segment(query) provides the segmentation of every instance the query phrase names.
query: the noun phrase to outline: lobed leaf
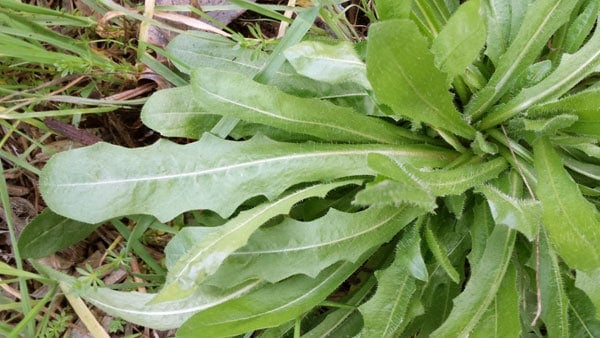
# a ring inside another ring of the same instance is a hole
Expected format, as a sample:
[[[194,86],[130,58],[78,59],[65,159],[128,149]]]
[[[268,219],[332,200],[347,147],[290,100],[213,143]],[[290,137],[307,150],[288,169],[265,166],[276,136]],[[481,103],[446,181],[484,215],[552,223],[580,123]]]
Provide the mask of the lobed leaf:
[[[413,294],[416,290],[416,280],[412,275],[409,267],[414,258],[411,248],[415,246],[419,247],[420,237],[417,229],[414,225],[402,238],[397,245],[395,258],[391,265],[385,269],[375,272],[379,285],[375,294],[365,303],[358,308],[362,315],[364,320],[364,327],[359,336],[367,338],[392,337],[397,336],[396,332],[403,323]]]
[[[496,225],[488,240],[484,252],[478,264],[473,268],[471,277],[462,293],[454,299],[454,306],[449,316],[441,326],[432,333],[431,337],[461,337],[468,336],[478,323],[496,296],[510,261],[515,242],[516,232],[506,227]]]
[[[465,112],[474,119],[478,119],[501,97],[510,89],[513,80],[533,63],[554,32],[569,20],[571,12],[576,5],[576,1],[568,0],[537,0],[529,6],[517,35],[497,63],[495,71],[484,88],[478,92],[466,107]],[[490,123],[486,123],[484,129],[489,128]],[[488,40],[490,44],[496,43]]]
[[[168,301],[185,297],[194,291],[195,287],[201,283],[209,276],[215,273],[225,259],[248,242],[248,238],[262,225],[271,219],[279,215],[288,213],[293,205],[309,197],[323,197],[332,189],[351,183],[342,181],[335,183],[314,185],[304,189],[293,192],[270,203],[266,203],[241,213],[223,225],[209,232],[201,231],[206,235],[198,241],[172,265],[167,275],[164,286],[154,301]],[[182,231],[176,236],[188,236],[187,231]],[[229,284],[233,286],[238,284],[245,280],[239,280],[237,284]],[[219,287],[228,287],[223,285]]]
[[[276,282],[295,274],[304,274],[313,278],[324,269],[340,261],[354,262],[367,251],[388,241],[401,229],[423,212],[418,209],[407,207],[391,207],[373,207],[357,213],[345,213],[332,209],[325,216],[309,222],[302,222],[287,218],[281,224],[256,231],[249,240],[248,244],[231,255],[216,273],[206,283],[223,287],[233,286],[250,279],[261,279],[271,282]]]
[[[249,122],[271,126],[291,132],[314,136],[324,140],[335,142],[370,143],[380,143],[395,144],[408,142],[421,139],[408,131],[380,119],[359,114],[350,108],[338,106],[329,102],[313,98],[302,98],[282,92],[274,87],[260,84],[241,75],[214,69],[197,68],[192,74],[192,83],[194,98],[204,110],[195,114],[216,114],[235,118]]]
[[[459,8],[450,18],[441,31],[432,42],[431,51],[435,57],[435,65],[442,71],[447,74],[450,83],[455,76],[463,74],[465,70],[477,57],[485,44],[486,38],[486,26],[482,14],[480,0],[473,0],[463,3]]]
[[[341,42],[335,45],[326,44],[321,42],[313,41],[305,41],[288,48],[284,51],[284,55],[297,72],[302,75],[315,80],[334,84],[346,82],[353,82],[359,84],[366,89],[370,89],[371,86],[367,79],[366,72],[366,65],[359,57],[352,44],[348,42]]]
[[[417,166],[426,165],[440,166],[445,164],[455,156],[453,152],[428,146],[405,145],[401,146],[373,145],[296,144],[276,142],[263,137],[255,137],[251,140],[242,142],[226,141],[206,133],[200,141],[180,146],[164,139],[147,148],[128,149],[103,143],[58,154],[47,163],[40,177],[40,188],[46,202],[52,210],[67,217],[92,223],[124,215],[139,214],[152,214],[161,221],[166,221],[185,211],[197,209],[210,209],[227,218],[244,200],[262,194],[271,200],[291,186],[302,182],[325,181],[351,176],[372,175],[372,170],[367,167],[367,156],[372,153],[385,154],[401,162],[411,163]]]
[[[355,263],[344,263],[335,265],[325,270],[314,279],[304,276],[295,276],[275,284],[268,284],[244,296],[216,306],[198,313],[181,326],[177,333],[177,337],[197,337],[199,332],[208,337],[228,337],[259,329],[276,326],[297,318],[321,302],[332,292],[362,264],[364,258]]]
[[[466,138],[472,139],[475,135],[474,129],[463,119],[453,104],[452,95],[448,92],[446,84],[446,76],[435,67],[433,57],[428,48],[428,42],[420,33],[415,23],[409,20],[388,20],[371,25],[369,31],[369,39],[367,47],[367,75],[377,99],[382,103],[388,106],[397,114],[408,117],[416,122],[424,122],[438,128],[446,130]]]
[[[596,208],[583,197],[577,185],[563,167],[561,160],[548,139],[542,136],[534,142],[534,161],[539,183],[536,189],[536,195],[541,202],[543,211],[542,220],[552,242],[556,250],[570,267],[586,271],[600,267],[600,224]]]

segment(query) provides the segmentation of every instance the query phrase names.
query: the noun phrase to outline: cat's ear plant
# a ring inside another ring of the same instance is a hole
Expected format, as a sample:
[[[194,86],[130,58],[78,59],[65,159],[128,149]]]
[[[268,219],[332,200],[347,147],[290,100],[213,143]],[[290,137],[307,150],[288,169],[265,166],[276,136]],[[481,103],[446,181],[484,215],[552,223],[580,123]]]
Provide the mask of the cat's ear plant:
[[[597,27],[599,0],[423,0],[405,1],[375,0],[378,21],[370,25],[366,42],[335,41],[307,34],[319,8],[303,10],[272,53],[244,48],[222,37],[197,33],[178,36],[168,47],[175,66],[189,77],[189,85],[157,92],[145,103],[142,121],[165,136],[199,140],[182,146],[164,139],[147,148],[129,149],[103,143],[54,155],[43,171],[39,184],[45,201],[56,214],[93,224],[129,215],[146,214],[163,223],[195,210],[205,210],[194,226],[183,227],[166,247],[166,282],[155,294],[117,291],[101,287],[86,289],[83,298],[112,315],[152,328],[177,328],[180,337],[221,337],[254,332],[261,337],[295,336],[318,337],[433,337],[600,336],[600,221],[597,207],[600,194],[600,83],[600,31]],[[75,279],[37,264],[51,277],[73,286]]]

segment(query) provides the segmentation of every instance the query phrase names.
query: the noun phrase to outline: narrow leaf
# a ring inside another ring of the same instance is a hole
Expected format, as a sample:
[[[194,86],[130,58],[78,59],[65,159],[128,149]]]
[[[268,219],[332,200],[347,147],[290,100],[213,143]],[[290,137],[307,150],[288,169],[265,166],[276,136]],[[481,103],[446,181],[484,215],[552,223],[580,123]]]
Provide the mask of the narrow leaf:
[[[486,198],[494,220],[496,224],[505,225],[522,233],[531,241],[535,238],[542,213],[540,202],[533,200],[523,200],[510,196],[491,186],[480,186],[477,191],[484,194]]]
[[[366,206],[373,205],[377,206],[392,205],[399,206],[403,204],[411,205],[419,208],[425,211],[433,212],[437,206],[435,201],[435,197],[427,190],[411,182],[400,182],[386,179],[373,183],[367,184],[366,188],[357,194],[353,202],[354,204]]]
[[[491,106],[510,89],[512,79],[514,79],[535,61],[542,49],[554,32],[570,19],[570,14],[577,2],[570,0],[538,0],[529,6],[522,24],[517,35],[506,51],[500,58],[496,67],[495,71],[486,85],[469,103],[466,108],[466,113],[476,119],[483,115],[487,110]]]
[[[194,287],[202,282],[216,271],[225,259],[232,253],[246,244],[250,236],[264,223],[276,216],[288,213],[293,205],[309,197],[323,197],[332,189],[348,184],[350,182],[339,182],[328,184],[316,185],[294,192],[270,203],[263,204],[247,211],[242,212],[237,216],[216,230],[212,231],[200,240],[174,263],[166,277],[166,283],[154,301],[164,301],[182,298],[194,291]],[[185,232],[180,232],[177,236],[186,236]]]
[[[433,41],[431,47],[431,51],[435,57],[435,63],[438,68],[447,74],[450,82],[455,76],[463,74],[468,65],[472,63],[479,54],[485,44],[486,38],[486,28],[480,0],[471,0],[463,4],[450,18],[440,33]]]
[[[90,224],[72,220],[56,214],[49,209],[46,209],[26,226],[21,233],[17,244],[22,258],[39,258],[47,256],[78,242],[84,239],[97,228],[100,224]]]
[[[354,262],[368,250],[389,241],[397,232],[417,217],[423,211],[406,207],[373,207],[357,213],[344,213],[333,209],[324,216],[310,222],[301,222],[288,218],[278,225],[258,230],[251,237],[248,244],[231,255],[223,264],[217,273],[205,282],[222,287],[234,286],[246,280],[258,278],[271,282],[276,282],[295,274],[303,274],[314,277],[323,270],[341,260]]]
[[[437,261],[444,270],[448,275],[453,282],[458,284],[460,281],[460,277],[458,271],[454,268],[449,260],[447,251],[438,241],[435,236],[435,235],[428,224],[425,228],[425,238],[428,246],[433,255]]]
[[[389,106],[397,114],[405,116],[417,122],[425,122],[436,128],[440,128],[470,139],[475,136],[474,129],[463,120],[453,103],[452,95],[448,92],[446,84],[446,76],[435,67],[433,57],[428,48],[428,42],[420,33],[414,22],[409,20],[387,20],[370,26],[367,50],[367,76],[373,87],[374,93],[380,102]]]
[[[552,242],[557,251],[570,267],[586,271],[600,267],[600,225],[596,208],[583,197],[577,185],[563,167],[562,163],[548,138],[538,138],[534,144],[534,161],[539,183],[536,189],[536,194],[542,205],[543,211],[542,220]],[[585,251],[585,255],[580,254]]]
[[[242,142],[226,141],[205,133],[200,141],[184,145],[162,140],[149,147],[134,149],[128,149],[103,143],[58,154],[47,163],[40,178],[40,188],[46,202],[52,210],[67,217],[92,223],[124,215],[139,214],[150,214],[164,222],[185,211],[197,209],[210,209],[227,218],[244,201],[251,197],[263,195],[272,200],[290,186],[302,182],[325,181],[350,176],[373,174],[367,165],[367,156],[371,153],[385,154],[401,162],[408,162],[417,166],[426,165],[440,166],[448,162],[455,154],[446,150],[425,146],[413,146],[297,144],[275,142],[264,137],[255,137],[251,140]]]
[[[574,21],[573,20],[568,29],[565,39],[564,48],[567,53],[575,53],[583,43],[592,30],[597,19],[600,8],[600,3],[597,1],[587,1],[587,4],[583,10]]]
[[[371,87],[366,75],[366,66],[360,58],[352,45],[348,42],[341,42],[335,45],[326,44],[321,42],[313,41],[304,41],[285,50],[284,55],[298,73],[315,80],[329,83],[354,82],[361,85],[366,89],[370,89]]]
[[[192,74],[192,84],[194,91],[194,99],[210,114],[216,114],[239,119],[249,122],[262,124],[297,133],[315,136],[325,140],[360,143],[404,143],[415,138],[410,132],[380,119],[359,114],[350,108],[338,106],[326,101],[310,98],[302,98],[281,92],[275,87],[260,84],[239,74],[213,69],[198,68]]]
[[[542,308],[541,316],[546,326],[549,336],[560,337],[571,337],[569,327],[568,300],[558,259],[552,247],[546,231],[542,230],[540,233],[539,259],[540,263],[539,267]]]
[[[495,226],[488,240],[484,253],[478,264],[473,269],[471,277],[462,293],[454,299],[454,306],[448,318],[437,330],[432,333],[431,337],[466,337],[472,331],[495,298],[511,258],[516,236],[516,231],[503,226]]]
[[[494,126],[512,117],[518,113],[536,104],[555,99],[566,93],[570,90],[578,83],[597,70],[596,69],[600,64],[600,30],[597,30],[584,47],[574,54],[565,54],[562,58],[560,63],[555,70],[536,85],[522,90],[519,94],[497,110],[490,113],[481,123],[481,128],[486,129]],[[576,4],[575,0],[567,3]]]
[[[188,320],[177,332],[177,337],[197,337],[199,332],[208,337],[228,337],[259,329],[276,326],[299,317],[321,302],[360,266],[365,259],[361,259],[356,263],[345,263],[336,265],[324,271],[315,279],[304,276],[296,276],[275,284],[269,284],[244,296],[200,312]]]
[[[366,338],[395,337],[398,329],[403,323],[409,306],[411,297],[416,290],[416,283],[415,279],[410,272],[409,267],[413,258],[409,248],[420,243],[420,237],[416,227],[414,225],[403,237],[397,245],[395,258],[391,265],[384,270],[375,272],[379,285],[377,291],[370,300],[359,307],[360,312],[363,316],[365,324],[360,336]]]
[[[590,299],[596,308],[596,315],[599,320],[600,318],[600,268],[587,272],[581,271],[577,271],[575,286],[580,289],[584,291]]]
[[[567,288],[567,291],[569,299],[569,324],[571,337],[579,337],[594,338],[600,336],[600,321],[598,312],[590,300],[583,291],[571,286]]]

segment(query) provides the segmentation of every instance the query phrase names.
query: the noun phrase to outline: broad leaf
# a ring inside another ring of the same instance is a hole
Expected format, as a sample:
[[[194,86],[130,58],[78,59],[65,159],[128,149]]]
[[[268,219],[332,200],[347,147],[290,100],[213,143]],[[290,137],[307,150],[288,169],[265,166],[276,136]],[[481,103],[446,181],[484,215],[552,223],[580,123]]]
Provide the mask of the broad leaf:
[[[515,97],[499,109],[490,113],[490,115],[481,122],[481,128],[486,129],[494,126],[504,121],[522,111],[536,104],[555,99],[568,92],[574,86],[592,73],[597,71],[596,67],[600,66],[600,32],[598,29],[587,43],[576,53],[571,55],[567,54],[563,56],[559,65],[555,70],[536,85],[523,90]]]
[[[375,95],[380,102],[388,106],[397,114],[405,116],[417,122],[425,122],[437,128],[443,129],[470,139],[475,136],[474,129],[464,120],[454,106],[451,94],[447,91],[446,76],[435,67],[433,57],[428,48],[428,42],[420,33],[416,25],[411,20],[389,20],[370,25],[367,49],[367,76],[372,85]]]
[[[259,281],[253,281],[230,290],[223,290],[219,288],[208,286],[203,286],[197,289],[192,297],[167,303],[153,304],[153,300],[156,295],[147,293],[116,291],[105,287],[80,289],[77,285],[77,279],[53,269],[40,263],[34,262],[36,269],[44,273],[53,279],[65,283],[68,287],[69,291],[79,296],[112,316],[121,318],[133,323],[147,327],[162,330],[178,328],[189,318],[196,313],[242,296],[264,284]]]
[[[39,258],[47,256],[78,242],[84,239],[94,231],[100,224],[90,224],[72,220],[56,214],[50,210],[46,209],[26,226],[21,233],[17,244],[22,258]]]
[[[570,19],[570,14],[577,2],[570,0],[536,0],[528,9],[517,35],[506,51],[500,58],[493,74],[484,88],[476,94],[466,108],[466,113],[476,119],[482,116],[487,110],[491,106],[510,89],[513,80],[536,60],[540,52],[554,32]]]
[[[571,286],[567,288],[567,291],[569,299],[569,324],[571,337],[579,337],[594,338],[600,336],[600,317],[594,305],[583,291]]]
[[[575,286],[580,289],[584,291],[590,299],[596,308],[596,316],[599,320],[600,318],[600,268],[587,272],[581,271],[577,271]]]
[[[343,42],[333,45],[323,43],[314,41],[304,41],[285,50],[284,54],[290,63],[298,73],[314,80],[331,83],[354,82],[361,85],[366,89],[370,89],[370,84],[367,79],[366,72],[366,66],[349,42]]]
[[[431,337],[460,337],[467,336],[473,330],[495,298],[502,281],[511,258],[517,232],[504,226],[496,225],[489,238],[482,257],[472,271],[471,277],[462,293],[454,299],[454,306],[448,318],[437,330],[432,333]]]
[[[542,212],[540,202],[533,200],[523,200],[513,197],[502,192],[492,186],[480,186],[477,190],[485,195],[495,223],[507,226],[522,233],[531,241],[535,238],[540,222]]]
[[[194,98],[205,110],[196,113],[201,114],[217,114],[242,120],[274,127],[291,132],[314,136],[326,140],[342,142],[365,143],[405,143],[411,140],[419,140],[412,133],[380,119],[359,114],[350,108],[338,106],[326,101],[312,98],[302,98],[282,92],[274,87],[260,84],[241,75],[214,69],[198,68],[192,74],[192,82]],[[341,119],[344,123],[340,124]]]
[[[516,274],[516,268],[511,264],[508,268],[494,300],[478,324],[468,337],[483,338],[494,338],[519,337],[521,333],[521,327],[519,313],[519,295],[517,291]]]
[[[539,138],[534,144],[534,153],[535,167],[538,177],[538,183],[535,194],[542,203],[543,212],[542,219],[552,242],[557,251],[570,267],[586,271],[595,269],[600,267],[600,223],[598,217],[598,212],[594,206],[583,197],[577,185],[564,168],[561,161],[549,140],[545,138]]]
[[[228,337],[263,328],[276,326],[297,318],[321,302],[361,265],[364,259],[360,259],[357,263],[348,263],[338,264],[325,270],[314,279],[304,276],[295,276],[275,284],[269,284],[244,296],[200,312],[189,319],[177,332],[177,337],[197,337],[199,332],[208,337]]]
[[[418,209],[406,207],[373,207],[357,213],[345,213],[332,209],[325,216],[309,222],[302,222],[287,218],[280,224],[256,231],[250,239],[248,245],[233,253],[223,264],[217,273],[205,282],[222,287],[234,286],[249,279],[261,278],[269,282],[276,282],[295,274],[303,274],[314,277],[323,270],[341,260],[354,262],[368,250],[389,241],[394,235],[422,212]]]
[[[375,0],[375,5],[379,20],[398,19],[407,19],[410,13],[413,0]]]
[[[164,301],[182,298],[193,292],[195,286],[200,284],[209,276],[215,273],[224,260],[235,251],[245,245],[252,234],[262,225],[271,219],[279,215],[288,213],[293,205],[310,197],[323,197],[331,190],[351,182],[341,182],[316,185],[291,193],[270,203],[265,203],[247,211],[242,212],[230,221],[209,233],[196,243],[172,265],[167,275],[165,285],[154,301]],[[187,234],[179,232],[178,236],[184,236]]]
[[[480,0],[471,0],[463,4],[452,16],[439,34],[433,41],[431,47],[431,51],[435,56],[435,63],[438,68],[447,74],[450,83],[455,76],[463,74],[468,65],[474,61],[484,46],[486,39],[486,28],[482,13]]]
[[[128,149],[103,143],[58,154],[47,163],[40,178],[40,188],[46,202],[53,211],[70,218],[93,223],[120,216],[134,214],[150,214],[162,221],[167,221],[185,211],[197,209],[210,209],[227,218],[244,200],[262,194],[271,200],[292,185],[303,182],[324,181],[355,175],[372,175],[372,170],[368,168],[366,158],[371,153],[385,154],[399,161],[419,166],[426,165],[442,166],[455,155],[451,152],[427,146],[411,146],[296,144],[275,142],[264,137],[256,137],[249,141],[240,142],[226,141],[205,133],[200,141],[184,145],[162,140],[149,147],[134,149]],[[79,165],[73,166],[74,160]]]
[[[412,257],[410,248],[420,243],[420,239],[417,229],[414,225],[403,237],[400,241],[397,246],[395,259],[389,267],[383,270],[375,272],[379,286],[376,292],[371,299],[359,307],[365,321],[365,325],[360,335],[363,338],[396,337],[396,332],[403,323],[412,296],[416,289],[416,280],[411,274],[409,266],[414,258]]]

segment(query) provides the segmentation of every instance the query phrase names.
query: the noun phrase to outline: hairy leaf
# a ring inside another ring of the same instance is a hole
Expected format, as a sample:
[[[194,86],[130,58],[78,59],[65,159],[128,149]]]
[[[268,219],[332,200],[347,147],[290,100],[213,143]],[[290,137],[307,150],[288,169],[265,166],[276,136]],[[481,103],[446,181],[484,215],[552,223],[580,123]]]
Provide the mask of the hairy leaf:
[[[341,260],[354,262],[368,250],[389,241],[398,231],[423,212],[418,209],[405,207],[373,207],[357,213],[344,213],[333,209],[325,216],[309,222],[301,222],[288,218],[278,225],[259,230],[253,234],[247,245],[234,253],[224,262],[219,271],[206,282],[223,287],[234,286],[248,279],[260,278],[270,282],[276,282],[295,274],[305,274],[313,278],[324,269]]]
[[[321,302],[361,265],[364,259],[360,259],[357,263],[344,263],[335,265],[325,270],[314,279],[304,276],[295,276],[275,284],[269,284],[241,297],[200,312],[189,319],[177,332],[178,337],[197,337],[199,332],[208,337],[228,337],[263,328],[273,327],[297,318]]]
[[[359,307],[365,322],[364,328],[360,336],[366,338],[395,337],[398,329],[403,323],[407,311],[410,304],[410,300],[413,294],[416,290],[416,282],[410,271],[409,267],[414,258],[410,249],[421,241],[417,229],[414,225],[403,237],[397,245],[395,258],[391,265],[384,270],[375,272],[379,286],[376,292],[371,299]]]
[[[600,268],[587,272],[581,271],[577,271],[575,286],[580,289],[584,291],[590,299],[596,308],[596,316],[599,320],[600,318]]]
[[[585,7],[575,20],[573,20],[569,26],[566,36],[565,35],[564,50],[568,53],[574,53],[582,45],[592,29],[597,19],[600,8],[600,3],[597,1],[587,1]]]
[[[76,294],[100,309],[113,316],[121,318],[133,323],[147,327],[162,330],[178,328],[191,316],[198,312],[239,297],[264,284],[259,281],[253,281],[230,290],[223,290],[219,288],[208,286],[199,287],[191,297],[167,303],[153,304],[155,294],[117,291],[103,287],[81,289],[76,279],[42,264],[33,262],[37,270],[41,271],[53,279],[65,283],[68,287],[69,291]]]
[[[410,205],[420,208],[425,211],[433,212],[437,206],[434,196],[426,189],[410,181],[406,182],[401,182],[393,180],[385,179],[376,182],[367,184],[366,188],[357,194],[353,202],[358,205],[376,205],[380,206],[385,205],[394,205],[398,206],[404,204]]]
[[[260,84],[241,75],[220,70],[199,68],[192,73],[192,84],[194,91],[194,99],[210,114],[216,114],[239,119],[249,122],[267,125],[292,132],[315,136],[324,140],[360,143],[406,143],[407,141],[420,139],[408,131],[376,118],[357,113],[350,108],[338,106],[326,101],[310,98],[302,98],[281,92],[275,87]],[[345,121],[342,125],[339,120]]]
[[[484,253],[478,264],[473,269],[471,277],[462,293],[454,299],[454,306],[448,318],[437,330],[432,333],[431,337],[461,337],[466,336],[473,330],[495,298],[502,281],[510,260],[515,242],[516,232],[506,227],[496,225],[488,240]]]
[[[584,47],[580,49],[577,53],[571,55],[567,54],[563,56],[559,65],[555,70],[536,85],[523,90],[515,97],[497,110],[492,112],[481,123],[481,128],[486,129],[494,126],[504,121],[522,111],[536,104],[555,99],[568,92],[574,86],[592,73],[597,71],[596,69],[600,64],[600,30],[597,30]]]
[[[507,226],[512,229],[517,230],[522,233],[532,242],[537,232],[542,212],[540,202],[533,200],[521,200],[506,194],[491,186],[482,186],[476,189],[485,195],[495,223]]]
[[[244,200],[259,195],[264,195],[271,200],[292,185],[303,182],[324,181],[355,175],[372,175],[366,160],[369,153],[386,154],[401,162],[408,162],[418,166],[426,164],[436,166],[443,165],[454,156],[452,152],[426,146],[411,146],[296,144],[275,142],[264,137],[256,137],[249,141],[240,142],[225,141],[206,133],[200,141],[184,145],[162,140],[149,147],[134,149],[128,149],[103,143],[58,154],[47,163],[40,178],[40,188],[46,202],[53,211],[71,218],[93,223],[120,216],[132,214],[150,214],[165,222],[185,211],[202,208],[212,210],[227,218]]]
[[[486,39],[486,28],[481,9],[481,4],[480,0],[471,0],[463,4],[452,16],[439,34],[433,41],[431,47],[431,51],[435,57],[435,65],[441,70],[447,74],[450,81],[456,76],[463,74],[468,65],[474,61],[484,46]]]
[[[540,287],[542,306],[542,310],[541,317],[546,325],[549,335],[557,337],[570,337],[569,326],[568,301],[562,274],[561,273],[558,259],[555,252],[552,248],[546,231],[542,229],[540,233],[539,261]]]
[[[583,291],[573,287],[568,287],[567,291],[569,299],[569,324],[571,337],[579,337],[594,338],[600,336],[600,317],[596,309],[590,300]]]
[[[366,75],[366,66],[349,42],[341,42],[335,45],[332,45],[314,41],[304,41],[285,50],[284,54],[290,63],[298,73],[315,80],[331,83],[354,82],[361,85],[366,89],[370,89],[371,87]]]
[[[367,47],[367,76],[372,85],[375,95],[380,102],[389,106],[395,113],[408,117],[417,122],[425,122],[435,127],[440,128],[470,139],[475,136],[474,129],[464,120],[454,106],[451,94],[447,91],[446,76],[434,66],[433,56],[428,49],[428,42],[420,33],[415,23],[409,20],[389,20],[371,25],[369,32],[369,39]]]
[[[331,190],[351,182],[341,182],[317,185],[296,191],[272,202],[263,204],[247,211],[243,211],[237,216],[215,230],[209,233],[196,243],[172,265],[167,275],[165,285],[154,301],[164,301],[182,298],[187,296],[194,291],[194,287],[202,282],[209,276],[215,273],[224,260],[235,251],[245,245],[252,234],[262,225],[276,216],[288,213],[293,205],[309,197],[323,197]],[[187,236],[185,232],[180,232],[177,236]]]
[[[534,144],[534,153],[535,167],[538,177],[538,184],[536,190],[536,195],[541,202],[543,210],[542,219],[545,227],[556,250],[570,267],[586,271],[600,267],[600,224],[596,208],[583,197],[577,185],[563,167],[561,161],[549,140],[543,137],[536,140]]]
[[[424,232],[426,241],[429,248],[438,263],[444,270],[448,275],[453,282],[458,284],[460,281],[460,277],[458,272],[452,265],[448,257],[447,251],[440,242],[436,239],[435,235],[428,224],[425,228]]]
[[[537,0],[528,9],[522,24],[517,35],[506,51],[500,58],[493,74],[484,88],[476,94],[466,108],[466,113],[476,119],[483,115],[487,110],[491,106],[510,89],[513,80],[536,60],[540,52],[554,32],[564,24],[570,18],[570,14],[577,2],[569,0]]]
[[[41,214],[36,217],[24,228],[19,237],[17,245],[22,258],[39,258],[47,256],[78,242],[84,239],[94,231],[100,224],[89,224],[73,220],[56,214],[49,209],[45,209]]]

